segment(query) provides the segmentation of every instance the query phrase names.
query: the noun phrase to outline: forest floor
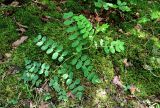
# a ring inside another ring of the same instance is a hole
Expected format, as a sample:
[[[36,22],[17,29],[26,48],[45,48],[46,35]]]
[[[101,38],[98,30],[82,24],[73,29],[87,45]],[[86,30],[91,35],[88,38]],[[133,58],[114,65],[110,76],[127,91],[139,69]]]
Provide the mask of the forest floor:
[[[35,107],[42,108],[54,107],[63,108],[105,108],[148,108],[160,108],[160,0],[132,0],[128,3],[131,10],[131,12],[123,14],[123,20],[118,16],[112,14],[113,21],[109,22],[110,27],[107,33],[103,34],[99,34],[99,38],[107,35],[115,39],[119,39],[125,43],[125,52],[108,55],[102,54],[101,52],[91,55],[95,64],[98,74],[103,81],[101,84],[93,85],[89,83],[83,85],[87,88],[81,101],[71,99],[67,102],[59,102],[51,93],[51,98],[47,99],[35,89],[31,88],[21,80],[24,67],[24,58],[28,58],[32,60],[44,62],[51,64],[53,62],[48,55],[41,51],[35,46],[33,41],[36,36],[40,33],[61,43],[65,43],[68,38],[65,32],[66,27],[64,26],[63,13],[71,11],[77,14],[89,15],[93,17],[92,14],[85,12],[88,9],[87,4],[82,5],[74,0],[62,0],[61,2],[55,1],[40,0],[39,2],[35,1],[31,1],[24,3],[17,2],[5,5],[1,3],[0,6],[0,108],[20,108],[24,107],[26,108],[30,107],[31,108]],[[114,84],[112,80],[117,80],[127,88],[122,88]],[[16,41],[22,37],[24,37],[25,41],[17,45]],[[80,75],[80,79],[84,79]]]

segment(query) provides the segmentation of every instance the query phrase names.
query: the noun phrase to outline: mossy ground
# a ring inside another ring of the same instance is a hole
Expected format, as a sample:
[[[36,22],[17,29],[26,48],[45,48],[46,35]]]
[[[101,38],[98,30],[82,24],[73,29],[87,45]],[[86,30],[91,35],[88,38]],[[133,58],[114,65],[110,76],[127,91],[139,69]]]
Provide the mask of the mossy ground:
[[[114,86],[111,82],[115,74],[114,70],[115,66],[119,69],[119,73],[124,84],[128,85],[133,84],[141,91],[135,94],[135,95],[141,98],[147,99],[150,95],[156,95],[160,94],[160,78],[153,76],[149,71],[144,69],[143,67],[145,64],[150,65],[154,68],[153,72],[158,75],[160,71],[160,67],[157,68],[150,60],[151,57],[156,57],[157,59],[160,55],[159,48],[156,54],[153,52],[153,48],[157,48],[160,43],[159,39],[160,33],[160,21],[158,21],[158,18],[154,18],[153,13],[157,11],[160,15],[160,8],[158,0],[150,1],[145,0],[141,1],[137,0],[132,0],[131,5],[132,10],[130,13],[126,13],[125,16],[126,20],[124,22],[120,22],[115,26],[111,26],[112,30],[111,37],[117,40],[117,34],[119,39],[125,42],[126,47],[126,51],[123,53],[119,53],[112,55],[106,55],[102,53],[94,54],[92,55],[95,66],[99,75],[104,79],[104,83],[100,85],[94,86],[92,85],[86,88],[85,99],[80,102],[71,101],[68,103],[59,103],[58,107],[74,107],[81,106],[86,108],[95,107],[101,104],[100,108],[106,106],[110,108],[120,103],[115,102],[112,95],[116,93],[116,90]],[[71,0],[64,4],[59,4],[56,2],[45,2],[43,0],[39,1],[46,6],[39,6],[38,4],[29,2],[24,4],[20,7],[12,7],[10,6],[0,7],[0,55],[4,56],[6,52],[9,53],[13,56],[4,60],[0,65],[0,106],[5,107],[22,107],[22,101],[29,99],[36,103],[39,98],[34,95],[32,91],[20,80],[22,71],[24,66],[24,58],[28,58],[32,60],[35,60],[43,62],[52,63],[49,56],[48,56],[38,48],[34,45],[33,40],[38,33],[45,35],[61,43],[66,43],[67,36],[64,31],[65,29],[63,22],[62,16],[64,12],[71,11],[78,13],[85,8],[81,6],[78,3]],[[12,49],[11,44],[19,38],[19,34],[17,30],[16,22],[19,22],[24,25],[28,27],[28,28],[24,34],[29,37],[27,41],[15,49]],[[126,58],[131,62],[133,66],[125,68],[123,62],[124,58]],[[9,71],[15,66],[17,66],[20,68],[18,73],[13,73]],[[109,88],[109,92],[104,96],[97,96],[107,88]],[[42,21],[42,16],[49,16],[52,18],[46,22]],[[140,14],[140,18],[136,19],[130,16],[136,13],[136,12]],[[134,27],[139,23],[141,27],[139,31]],[[4,14],[8,11],[13,11],[13,14],[9,15]],[[119,29],[122,29],[125,33],[118,32]],[[63,9],[60,12],[59,6]],[[147,19],[149,21],[144,21],[143,19]],[[127,31],[130,35],[126,35]],[[112,33],[116,35],[114,37]]]

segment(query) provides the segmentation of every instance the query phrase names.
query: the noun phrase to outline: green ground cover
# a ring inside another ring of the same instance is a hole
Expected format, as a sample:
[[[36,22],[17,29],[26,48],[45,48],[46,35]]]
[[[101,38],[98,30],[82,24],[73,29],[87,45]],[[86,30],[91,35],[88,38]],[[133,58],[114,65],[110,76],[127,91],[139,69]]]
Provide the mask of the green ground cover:
[[[68,36],[65,31],[66,28],[63,23],[63,13],[71,11],[78,14],[87,7],[88,4],[82,5],[74,0],[69,0],[63,3],[55,1],[40,0],[38,3],[29,1],[20,5],[20,7],[16,7],[5,5],[0,7],[0,79],[0,107],[12,107],[19,108],[30,105],[31,103],[37,107],[42,105],[42,101],[52,106],[52,107],[56,106],[61,108],[64,107],[68,108],[73,107],[78,107],[91,108],[95,107],[102,108],[106,107],[111,108],[117,106],[130,108],[137,106],[139,102],[137,98],[141,100],[151,99],[157,99],[160,94],[160,37],[160,0],[142,0],[144,1],[135,0],[127,1],[132,11],[124,14],[125,21],[121,21],[113,15],[115,22],[114,24],[110,24],[110,26],[106,33],[100,33],[97,38],[108,36],[114,40],[118,39],[123,41],[125,44],[125,50],[123,53],[109,54],[107,55],[102,52],[90,52],[90,54],[93,59],[94,65],[99,75],[103,82],[100,84],[96,85],[85,83],[86,79],[81,76],[83,75],[76,74],[82,81],[86,88],[83,99],[80,101],[76,101],[72,99],[67,102],[58,102],[52,89],[51,94],[52,98],[46,101],[44,101],[44,94],[38,94],[35,89],[32,88],[26,84],[24,84],[21,78],[24,67],[24,58],[28,58],[32,60],[49,63],[54,67],[55,63],[49,58],[51,57],[47,55],[37,47],[33,41],[36,36],[40,33],[67,46],[67,42]],[[134,85],[138,90],[134,93],[136,99],[125,101],[126,97],[130,96],[130,92],[123,90],[119,90],[123,93],[119,93],[116,86],[112,82],[115,75],[119,75],[124,85]],[[29,36],[27,40],[15,49],[12,48],[12,43],[16,41],[21,35],[18,30],[17,22],[19,22],[27,27],[22,35]],[[125,67],[124,62],[123,64],[125,58],[130,65],[129,67]],[[11,57],[6,57],[6,53],[11,54]],[[49,18],[44,18],[44,16],[49,16]]]

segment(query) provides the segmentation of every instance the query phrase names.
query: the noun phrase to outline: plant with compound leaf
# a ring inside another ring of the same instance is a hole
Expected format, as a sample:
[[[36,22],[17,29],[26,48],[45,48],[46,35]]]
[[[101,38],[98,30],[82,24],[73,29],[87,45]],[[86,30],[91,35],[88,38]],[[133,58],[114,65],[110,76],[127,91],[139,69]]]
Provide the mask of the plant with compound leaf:
[[[81,15],[76,15],[71,12],[68,13],[65,13],[63,17],[65,20],[64,24],[69,27],[65,30],[69,34],[68,41],[72,42],[71,43],[68,47],[69,48],[66,48],[61,44],[47,37],[40,34],[36,37],[34,41],[37,46],[48,55],[51,55],[51,59],[55,61],[59,61],[60,65],[58,66],[54,69],[49,65],[45,63],[41,63],[33,61],[27,60],[26,59],[25,66],[25,70],[22,78],[26,84],[27,83],[32,84],[32,86],[34,86],[38,87],[42,84],[47,81],[48,82],[49,80],[49,86],[55,90],[57,94],[58,100],[63,101],[67,101],[68,97],[67,93],[69,92],[73,94],[76,98],[80,100],[82,98],[84,90],[85,90],[84,86],[80,84],[80,79],[72,76],[75,74],[75,71],[80,71],[82,72],[84,77],[94,84],[100,83],[101,82],[92,63],[92,59],[90,57],[87,53],[88,50],[92,48],[96,48],[95,42],[97,42],[95,39],[99,32],[101,32],[105,33],[107,28],[110,26],[106,24],[101,25],[103,26],[97,25],[96,29],[92,24],[85,16]],[[100,42],[100,47],[102,47],[107,54],[111,52],[112,53],[124,51],[124,43],[119,40],[109,42],[102,39],[101,40],[97,40]],[[65,83],[65,86],[60,86]]]
[[[94,1],[95,7],[100,8],[104,8],[105,10],[109,10],[110,8],[113,9],[118,9],[124,12],[128,12],[131,11],[129,7],[128,7],[126,2],[122,2],[121,0],[117,0],[117,3],[115,4],[106,2],[102,0],[97,0],[95,3]]]
[[[101,32],[105,33],[109,26],[108,24],[104,24],[100,25],[98,23],[95,30],[89,20],[84,17],[85,16],[79,15],[80,16],[75,15],[71,12],[64,14],[63,18],[66,19],[64,23],[67,26],[69,26],[66,31],[71,35],[67,38],[72,41],[73,41],[72,46],[72,47],[76,47],[76,51],[79,52],[83,49],[85,49],[87,45],[90,46],[92,46],[94,43],[97,48],[97,44],[100,43],[99,46],[100,47],[102,47],[106,53],[106,54],[110,53],[110,52],[114,54],[116,52],[120,52],[124,51],[124,42],[120,41],[121,40],[112,41],[102,40],[104,39],[97,40],[100,42],[97,42],[94,38],[99,34],[97,33]],[[80,47],[78,46],[79,44],[80,46]],[[82,46],[81,44],[82,42]],[[83,44],[84,43],[86,44]]]

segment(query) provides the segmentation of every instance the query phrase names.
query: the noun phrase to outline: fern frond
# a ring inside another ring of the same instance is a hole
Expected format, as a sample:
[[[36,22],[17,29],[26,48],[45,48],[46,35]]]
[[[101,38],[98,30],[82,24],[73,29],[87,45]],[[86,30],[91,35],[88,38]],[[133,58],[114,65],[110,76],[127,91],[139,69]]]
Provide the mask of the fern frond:
[[[54,76],[54,78],[50,80],[49,86],[53,88],[58,94],[58,100],[62,101],[60,100],[64,101],[67,101],[68,99],[66,91],[59,85],[58,80],[59,79],[58,76]]]
[[[68,50],[64,50],[63,46],[58,44],[58,43],[50,39],[48,39],[44,36],[41,36],[40,34],[35,38],[34,42],[35,42],[37,46],[41,47],[41,50],[46,51],[46,54],[52,54],[52,59],[54,60],[58,59],[59,63],[60,62],[64,61],[64,58],[68,55],[69,51]]]
[[[75,47],[77,52],[81,52],[82,49],[84,45],[85,45],[90,42],[87,41],[91,40],[92,42],[95,31],[91,23],[90,22],[85,16],[81,15],[77,16],[79,15],[74,15],[73,12],[71,16],[70,13],[71,15],[71,12],[67,13],[65,13],[64,16],[65,20],[66,19],[64,23],[67,26],[69,26],[66,31],[66,32],[70,33],[69,40],[73,41],[72,42],[72,45],[71,45],[74,49]],[[70,16],[71,17],[66,17],[66,15],[70,15]]]
[[[69,65],[65,64],[58,70],[58,74],[65,80],[66,85],[67,85],[69,90],[70,90],[73,95],[75,95],[75,97],[79,99],[80,101],[81,99],[83,94],[84,88],[84,87],[80,85],[80,79],[76,79],[74,82],[73,78],[73,74],[72,67]]]
[[[76,69],[81,69],[83,72],[85,77],[94,84],[99,83],[100,83],[100,80],[97,75],[93,72],[90,72],[93,70],[93,66],[91,65],[91,61],[89,57],[86,55],[81,55],[77,56],[77,57],[72,59],[71,64],[76,66]]]
[[[41,84],[42,80],[38,77],[41,75],[45,76],[43,77],[48,77],[50,72],[50,67],[49,65],[45,63],[41,63],[34,61],[29,60],[25,60],[25,71],[24,71],[22,79],[23,79],[25,83],[29,82],[27,83],[31,82],[33,86],[36,85],[37,87]]]

